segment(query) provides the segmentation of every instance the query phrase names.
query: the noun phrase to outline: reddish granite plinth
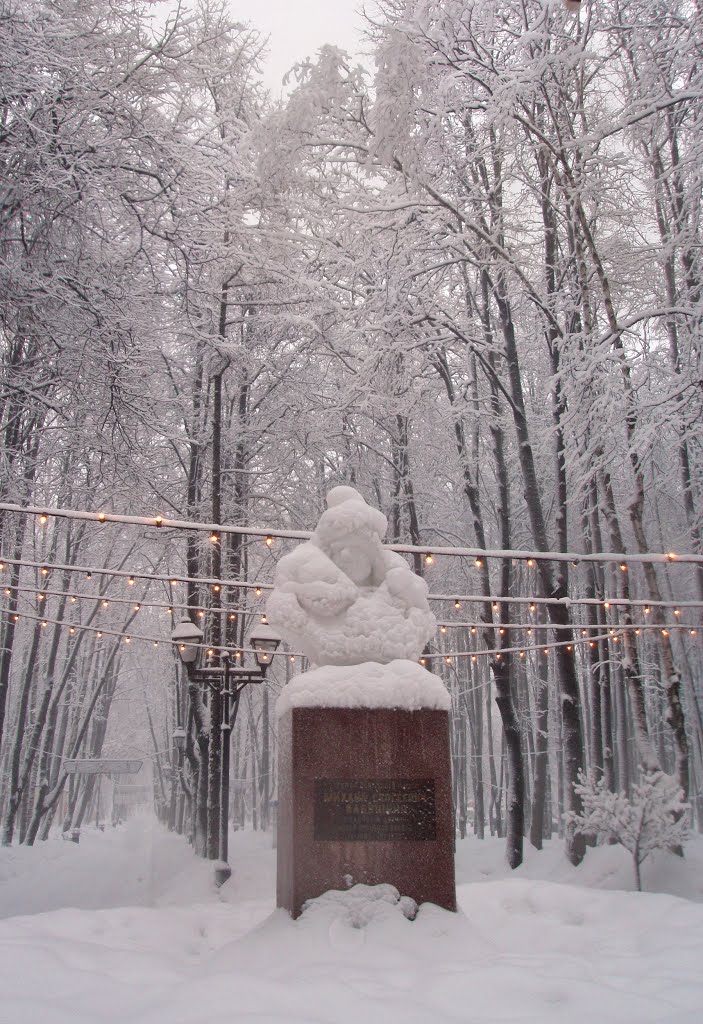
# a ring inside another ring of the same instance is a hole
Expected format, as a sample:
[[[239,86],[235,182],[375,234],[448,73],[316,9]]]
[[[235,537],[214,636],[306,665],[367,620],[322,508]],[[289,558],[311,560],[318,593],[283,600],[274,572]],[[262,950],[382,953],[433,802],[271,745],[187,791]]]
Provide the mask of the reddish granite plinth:
[[[305,901],[330,889],[345,889],[350,882],[370,884],[389,883],[419,903],[429,901],[450,910],[456,910],[453,845],[448,712],[437,710],[314,708],[293,708],[279,720],[278,854],[277,903],[297,918]]]

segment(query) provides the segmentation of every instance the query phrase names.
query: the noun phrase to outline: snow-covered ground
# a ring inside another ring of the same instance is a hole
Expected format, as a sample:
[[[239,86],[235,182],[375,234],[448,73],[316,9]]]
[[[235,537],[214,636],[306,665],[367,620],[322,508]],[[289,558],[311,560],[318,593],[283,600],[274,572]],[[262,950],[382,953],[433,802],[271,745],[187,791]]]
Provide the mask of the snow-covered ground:
[[[652,892],[634,893],[628,854],[614,847],[591,851],[578,871],[566,863],[557,842],[541,853],[528,849],[526,864],[513,874],[504,865],[501,842],[466,839],[456,852],[461,912],[453,915],[426,904],[413,922],[388,903],[369,907],[365,927],[354,927],[344,905],[319,902],[296,923],[274,909],[275,852],[269,835],[237,833],[231,841],[232,880],[219,894],[210,886],[210,866],[196,859],[181,838],[163,832],[151,819],[142,817],[115,831],[85,832],[79,846],[56,839],[33,848],[0,850],[0,1021],[4,1024],[273,1024],[443,1024],[447,1022],[499,1022],[659,1024],[700,1024],[703,1012],[703,841],[690,842],[683,862],[666,854],[643,866],[643,883]]]

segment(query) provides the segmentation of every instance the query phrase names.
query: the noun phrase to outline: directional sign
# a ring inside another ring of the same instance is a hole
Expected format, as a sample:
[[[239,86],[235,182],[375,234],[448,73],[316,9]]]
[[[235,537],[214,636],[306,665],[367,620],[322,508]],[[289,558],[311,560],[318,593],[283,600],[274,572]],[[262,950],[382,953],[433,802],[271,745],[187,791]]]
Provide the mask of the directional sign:
[[[67,773],[88,775],[107,774],[135,774],[139,772],[143,762],[139,760],[111,759],[64,759],[63,768]]]

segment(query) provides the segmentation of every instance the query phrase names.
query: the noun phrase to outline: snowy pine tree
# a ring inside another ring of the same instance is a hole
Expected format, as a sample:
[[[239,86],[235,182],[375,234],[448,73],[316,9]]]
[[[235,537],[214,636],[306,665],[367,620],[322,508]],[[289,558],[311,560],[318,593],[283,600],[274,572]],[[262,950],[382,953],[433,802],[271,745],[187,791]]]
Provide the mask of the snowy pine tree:
[[[612,840],[622,845],[632,854],[637,890],[642,891],[640,865],[653,850],[680,847],[687,838],[687,805],[682,800],[681,790],[676,781],[660,770],[642,772],[640,781],[632,787],[632,794],[629,798],[624,792],[613,792],[608,789],[603,778],[596,779],[591,775],[581,774],[577,790],[583,801],[583,812],[570,818],[577,832],[603,840]]]

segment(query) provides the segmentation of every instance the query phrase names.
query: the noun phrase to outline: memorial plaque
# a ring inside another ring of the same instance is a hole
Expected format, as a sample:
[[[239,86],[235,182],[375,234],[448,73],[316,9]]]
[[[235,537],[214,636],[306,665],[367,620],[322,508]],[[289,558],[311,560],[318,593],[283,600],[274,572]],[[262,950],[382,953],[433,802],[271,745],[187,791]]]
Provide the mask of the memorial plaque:
[[[435,779],[315,779],[314,841],[373,842],[385,842],[409,840],[433,842],[436,838]]]

